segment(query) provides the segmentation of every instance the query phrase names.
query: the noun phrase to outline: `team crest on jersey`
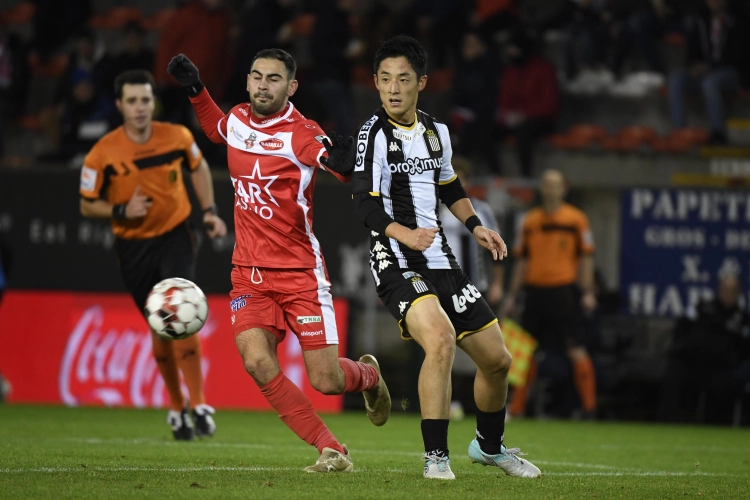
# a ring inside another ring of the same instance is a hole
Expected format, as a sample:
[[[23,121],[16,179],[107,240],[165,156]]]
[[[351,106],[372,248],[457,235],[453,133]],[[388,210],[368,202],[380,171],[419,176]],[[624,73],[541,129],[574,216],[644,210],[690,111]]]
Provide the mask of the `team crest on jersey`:
[[[257,139],[257,135],[253,132],[251,132],[248,138],[244,140],[245,145],[246,149],[249,149],[253,147],[255,142]]]
[[[430,129],[431,130],[427,130],[426,134],[428,138],[428,141],[433,152],[437,152],[441,150],[440,143],[436,133],[434,130]]]

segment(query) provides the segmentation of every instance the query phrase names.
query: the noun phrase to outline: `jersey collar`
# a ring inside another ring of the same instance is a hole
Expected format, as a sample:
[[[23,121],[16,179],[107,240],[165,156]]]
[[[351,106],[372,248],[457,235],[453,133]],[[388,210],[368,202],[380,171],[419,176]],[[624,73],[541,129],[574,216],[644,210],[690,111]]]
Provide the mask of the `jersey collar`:
[[[250,113],[249,120],[250,124],[255,128],[266,128],[271,126],[287,118],[292,114],[294,107],[292,103],[288,101],[286,108],[282,110],[275,114],[258,121],[258,118],[251,114]]]

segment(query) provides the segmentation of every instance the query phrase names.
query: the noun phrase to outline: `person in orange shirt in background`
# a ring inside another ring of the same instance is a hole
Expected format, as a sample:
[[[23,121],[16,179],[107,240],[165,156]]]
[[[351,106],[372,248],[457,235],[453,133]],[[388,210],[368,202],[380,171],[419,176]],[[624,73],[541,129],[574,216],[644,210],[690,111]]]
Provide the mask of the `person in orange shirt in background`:
[[[131,70],[120,74],[115,80],[116,106],[123,116],[124,124],[102,137],[84,158],[80,182],[80,213],[87,218],[111,219],[117,257],[124,283],[139,308],[143,312],[151,288],[163,279],[174,277],[194,280],[197,249],[194,232],[188,219],[192,210],[183,178],[183,169],[189,169],[192,183],[203,213],[203,222],[210,238],[226,236],[226,224],[218,217],[214,197],[211,172],[191,133],[183,126],[152,120],[155,105],[153,76],[144,70]],[[206,404],[201,367],[201,346],[198,334],[183,340],[164,340],[152,333],[154,357],[169,394],[170,408],[167,419],[176,440],[192,440],[195,436],[212,436],[216,428],[212,416],[215,410]],[[180,370],[187,386],[195,426],[191,420],[180,385]]]
[[[525,293],[525,306],[520,324],[539,341],[539,349],[566,353],[572,364],[575,385],[580,397],[584,418],[594,418],[597,405],[595,372],[591,359],[584,345],[584,313],[591,313],[597,305],[594,289],[594,242],[587,217],[582,211],[564,202],[566,184],[562,173],[556,170],[548,170],[543,174],[541,188],[542,206],[531,210],[525,217],[514,246],[514,254],[517,259],[504,309],[506,314],[512,314],[515,309],[516,297],[523,286]],[[515,389],[508,412],[512,417],[525,413],[528,389],[536,378],[537,365],[533,362],[525,385]]]

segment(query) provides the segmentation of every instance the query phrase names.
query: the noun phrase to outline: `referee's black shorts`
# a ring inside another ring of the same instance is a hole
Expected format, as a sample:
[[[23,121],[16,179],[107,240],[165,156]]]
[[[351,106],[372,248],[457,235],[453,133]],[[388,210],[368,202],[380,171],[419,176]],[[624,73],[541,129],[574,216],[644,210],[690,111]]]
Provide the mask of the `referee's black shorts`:
[[[378,274],[379,283],[377,293],[389,311],[398,321],[402,338],[407,340],[412,338],[407,328],[405,319],[410,307],[427,297],[436,297],[454,327],[458,341],[469,335],[484,330],[498,321],[491,308],[461,269],[428,269],[416,271],[407,269],[390,267]]]
[[[115,238],[115,247],[120,269],[125,285],[139,308],[143,311],[150,291],[154,285],[166,278],[178,277],[194,281],[197,251],[195,236],[190,223],[187,219],[167,233],[153,238],[145,239],[129,239]]]
[[[582,310],[580,304],[581,295],[579,288],[574,284],[555,287],[525,287],[525,304],[521,322],[523,327],[539,342],[539,349],[562,352],[573,347],[583,346],[585,341],[585,331]]]

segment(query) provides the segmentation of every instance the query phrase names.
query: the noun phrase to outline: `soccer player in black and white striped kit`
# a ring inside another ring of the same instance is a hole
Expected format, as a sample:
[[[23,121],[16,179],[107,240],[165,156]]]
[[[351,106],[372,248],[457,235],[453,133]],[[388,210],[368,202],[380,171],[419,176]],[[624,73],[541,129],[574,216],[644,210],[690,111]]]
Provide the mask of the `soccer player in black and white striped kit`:
[[[483,227],[451,164],[452,151],[447,126],[417,109],[418,94],[426,85],[427,53],[414,38],[398,36],[385,42],[375,54],[374,79],[383,106],[358,130],[352,183],[356,213],[371,231],[370,265],[379,296],[399,324],[402,338],[415,340],[426,351],[418,382],[425,450],[424,478],[452,479],[447,442],[451,385],[450,380],[456,345],[463,349],[478,366],[474,387],[474,396],[478,408],[476,438],[469,444],[469,455],[473,462],[499,467],[509,475],[523,477],[538,477],[542,474],[536,466],[516,456],[518,449],[507,449],[503,444],[507,378],[511,357],[504,343],[497,319],[479,292],[458,265],[444,236],[438,214],[441,200],[464,223],[480,245],[492,252],[494,259],[502,259],[507,253],[506,245],[497,233]]]

